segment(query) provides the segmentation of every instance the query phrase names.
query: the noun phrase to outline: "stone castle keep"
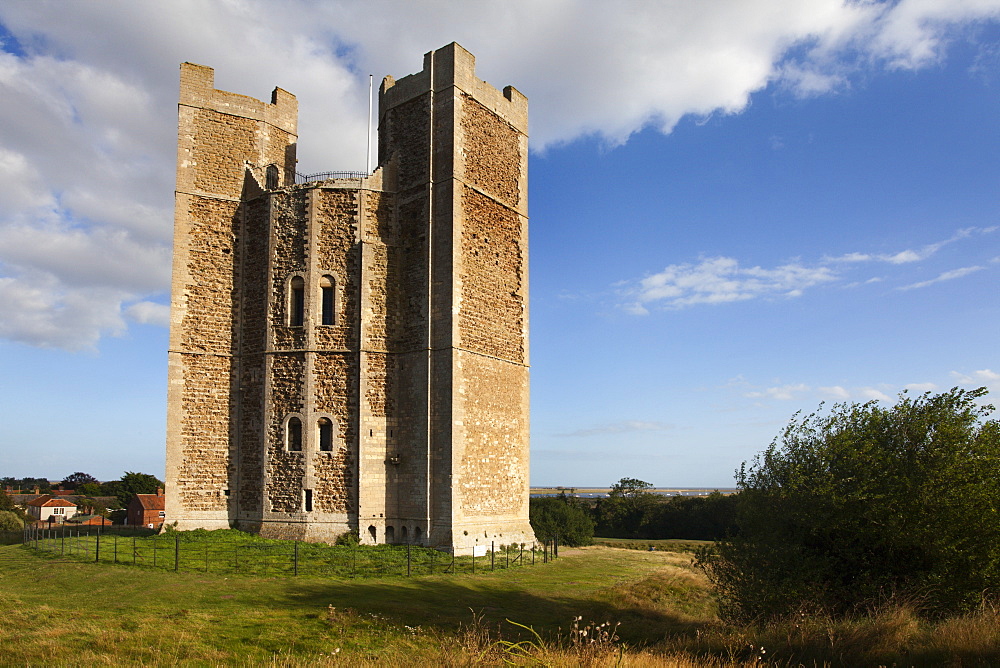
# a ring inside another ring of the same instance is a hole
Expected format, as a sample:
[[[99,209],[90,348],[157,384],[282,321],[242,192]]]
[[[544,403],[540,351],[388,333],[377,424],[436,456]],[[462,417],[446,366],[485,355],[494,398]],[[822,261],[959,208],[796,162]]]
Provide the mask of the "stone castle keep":
[[[528,360],[527,99],[511,86],[501,92],[475,77],[475,58],[456,43],[426,54],[422,71],[396,81],[386,76],[378,94],[379,167],[372,173],[296,183],[297,100],[278,87],[268,103],[214,88],[213,69],[185,62],[181,67],[168,401],[166,521],[182,529],[235,527],[273,537],[326,540],[356,529],[364,543],[413,543],[448,549],[533,541],[528,519],[529,377]]]

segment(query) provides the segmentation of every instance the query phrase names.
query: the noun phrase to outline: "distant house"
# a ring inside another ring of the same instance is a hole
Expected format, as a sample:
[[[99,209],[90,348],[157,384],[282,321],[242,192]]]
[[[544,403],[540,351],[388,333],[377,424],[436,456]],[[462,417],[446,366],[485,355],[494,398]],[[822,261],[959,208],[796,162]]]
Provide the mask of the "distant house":
[[[28,514],[38,522],[61,523],[75,515],[77,511],[76,504],[61,498],[56,498],[46,493],[26,503]]]
[[[165,514],[165,497],[162,489],[158,489],[156,494],[136,494],[128,506],[126,523],[131,526],[139,526],[158,529],[163,525]]]

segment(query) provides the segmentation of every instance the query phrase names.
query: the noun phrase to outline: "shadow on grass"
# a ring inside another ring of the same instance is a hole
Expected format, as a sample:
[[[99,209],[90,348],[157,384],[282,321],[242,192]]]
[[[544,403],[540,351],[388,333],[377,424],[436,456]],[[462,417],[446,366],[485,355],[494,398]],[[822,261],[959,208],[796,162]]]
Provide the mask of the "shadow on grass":
[[[449,634],[473,621],[473,614],[480,615],[488,627],[499,629],[505,638],[526,639],[526,632],[504,621],[508,620],[531,627],[546,639],[564,635],[575,617],[580,616],[585,621],[621,623],[617,635],[631,645],[648,645],[661,641],[666,635],[694,635],[704,624],[686,616],[660,611],[616,604],[602,592],[584,591],[578,596],[572,596],[572,585],[568,585],[568,595],[540,595],[525,589],[514,589],[509,581],[484,577],[446,578],[430,576],[397,581],[311,582],[290,581],[286,589],[289,604],[322,610],[331,605],[339,609],[350,608],[359,612],[376,614],[395,624],[436,629]]]

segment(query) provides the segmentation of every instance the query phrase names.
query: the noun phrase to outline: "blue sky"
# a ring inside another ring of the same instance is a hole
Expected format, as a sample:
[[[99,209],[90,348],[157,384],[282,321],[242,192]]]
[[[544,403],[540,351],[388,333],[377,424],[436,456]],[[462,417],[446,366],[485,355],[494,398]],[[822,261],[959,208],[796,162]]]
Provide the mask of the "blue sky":
[[[355,169],[364,164],[367,73],[404,75],[419,69],[423,52],[455,40],[477,55],[478,75],[499,87],[512,83],[530,97],[532,148],[531,167],[532,484],[607,485],[626,475],[664,486],[731,487],[734,470],[768,444],[795,411],[814,411],[821,402],[891,400],[898,393],[985,385],[1000,391],[998,278],[1000,251],[1000,1],[848,3],[826,0],[640,3],[542,2],[480,7],[438,1],[420,7],[377,2],[368,16],[355,3],[288,2],[278,18],[265,2],[145,4],[125,3],[9,3],[0,8],[0,468],[0,475],[61,477],[78,470],[113,479],[126,470],[163,473],[168,292],[178,63],[186,59],[214,67],[217,87],[262,98],[277,84],[300,97],[300,170]]]

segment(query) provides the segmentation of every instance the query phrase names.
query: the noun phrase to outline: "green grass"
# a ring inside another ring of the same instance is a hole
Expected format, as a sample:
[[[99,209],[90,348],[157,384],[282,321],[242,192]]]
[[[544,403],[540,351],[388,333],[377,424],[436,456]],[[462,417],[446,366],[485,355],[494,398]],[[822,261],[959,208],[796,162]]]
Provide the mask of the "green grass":
[[[474,610],[482,615],[482,626],[494,629],[509,618],[551,634],[568,625],[573,617],[626,619],[630,614],[607,593],[618,585],[637,581],[670,563],[669,555],[593,550],[547,564],[490,574],[378,578],[363,580],[338,580],[327,577],[265,577],[150,570],[43,555],[19,546],[0,547],[0,640],[6,665],[164,665],[170,663],[255,665],[289,657],[308,662],[321,660],[339,647],[343,656],[388,657],[439,652],[443,638],[456,638],[461,624],[470,624]],[[666,628],[677,621],[669,616],[657,621]],[[515,638],[519,632],[507,625]]]
[[[676,539],[643,539],[609,538],[595,537],[592,544],[610,547],[648,551],[662,551],[684,553],[694,553],[701,547],[711,544],[711,541]]]
[[[307,575],[296,577],[153,570],[42,554],[15,545],[0,547],[0,665],[101,666],[274,666],[351,665],[420,666],[523,665],[574,666],[856,666],[860,665],[967,666],[1000,665],[1000,610],[987,606],[973,614],[932,622],[920,619],[904,606],[890,607],[869,616],[847,619],[805,616],[764,625],[728,626],[717,620],[712,594],[703,575],[692,567],[690,553],[602,548],[562,549],[560,558],[551,563],[491,573],[357,579]]]

